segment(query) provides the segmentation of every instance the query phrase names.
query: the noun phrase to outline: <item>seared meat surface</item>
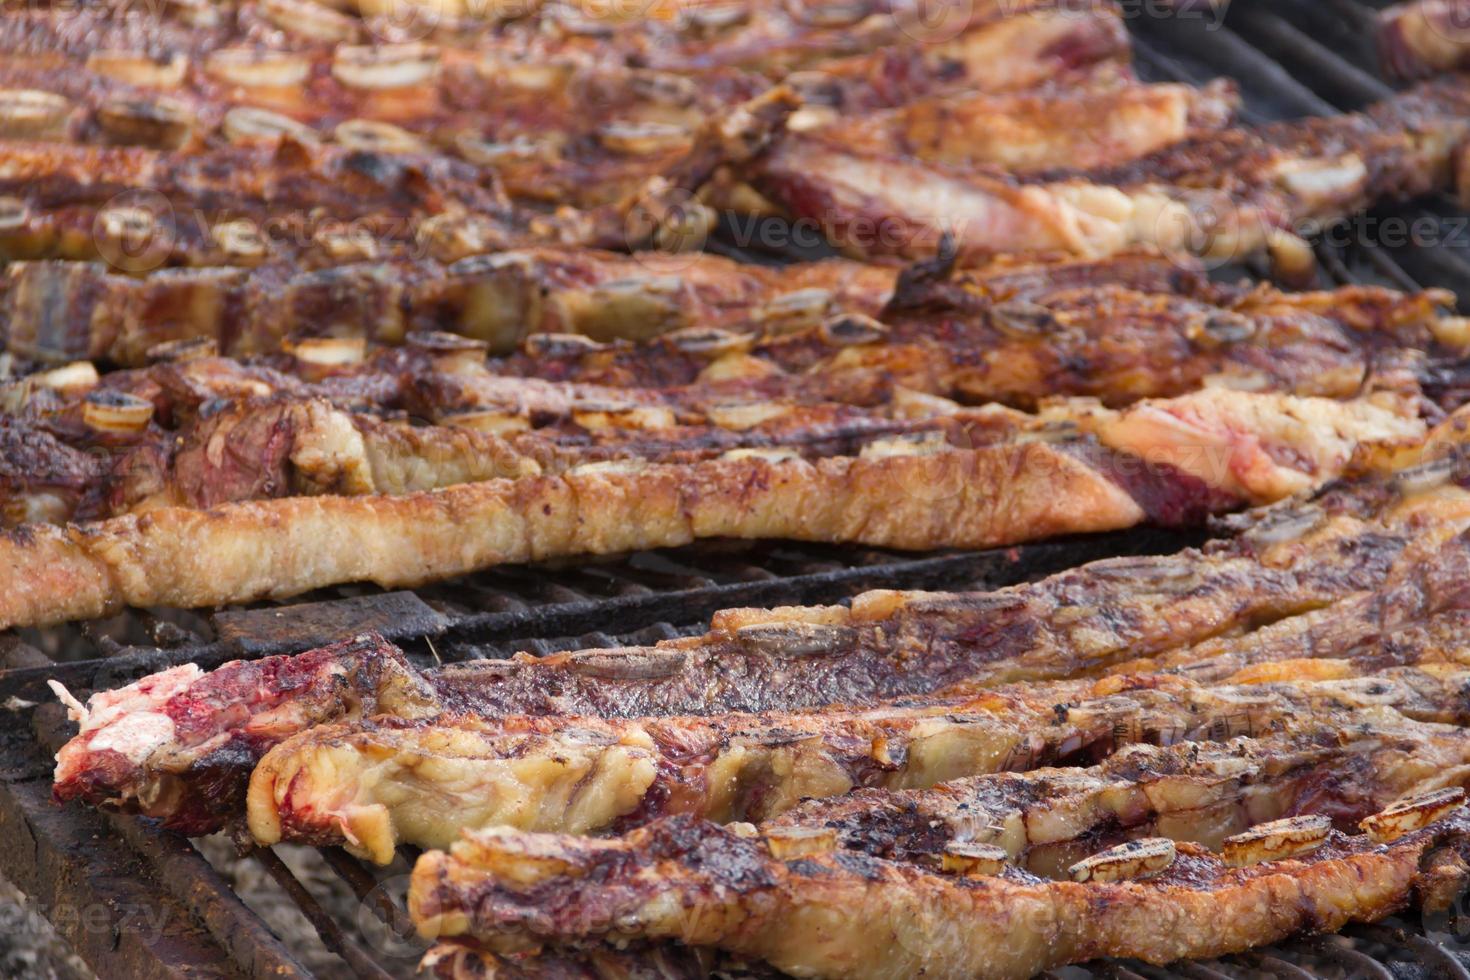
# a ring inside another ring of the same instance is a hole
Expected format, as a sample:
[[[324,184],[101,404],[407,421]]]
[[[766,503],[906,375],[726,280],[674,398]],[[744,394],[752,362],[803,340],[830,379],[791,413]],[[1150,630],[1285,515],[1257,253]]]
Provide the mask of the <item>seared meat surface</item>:
[[[1198,741],[1275,733],[1298,718],[1345,726],[1365,724],[1384,706],[1416,720],[1463,724],[1470,715],[1459,692],[1470,676],[1463,668],[1434,664],[1329,680],[1207,688],[1171,675],[1135,675],[1118,684],[1082,680],[1002,687],[969,696],[913,697],[861,708],[836,707],[809,712],[606,720],[587,717],[442,715],[424,721],[386,718],[316,727],[275,745],[254,768],[246,803],[250,833],[263,844],[292,840],[345,846],[381,864],[391,860],[398,843],[447,848],[464,830],[498,826],[579,833],[633,825],[663,814],[692,814],[722,822],[769,820],[807,799],[839,796],[861,787],[922,788],[965,777],[1103,756],[1134,742]]]
[[[41,0],[0,25],[0,630],[111,616],[130,607],[218,607],[361,583],[403,588],[499,566],[742,537],[905,549],[986,548],[1146,525],[1213,528],[1216,540],[1173,556],[1106,560],[994,592],[869,591],[839,605],[720,611],[705,634],[652,645],[430,666],[366,630],[298,655],[174,667],[110,691],[55,690],[79,730],[57,753],[55,799],[149,815],[176,832],[341,847],[378,865],[417,847],[409,913],[432,947],[421,971],[439,978],[703,978],[727,965],[820,978],[1020,977],[1098,957],[1211,957],[1412,907],[1450,909],[1470,886],[1470,651],[1470,325],[1447,290],[1356,286],[1296,292],[1219,276],[1219,263],[1268,253],[1281,284],[1313,280],[1312,230],[1361,209],[1470,184],[1470,75],[1432,78],[1361,112],[1260,126],[1240,124],[1234,83],[1146,84],[1133,74],[1125,11],[1112,0],[658,0],[635,8],[576,0],[436,0],[408,25],[380,0],[60,4]],[[1382,16],[1384,63],[1406,79],[1460,66],[1453,0],[1416,0]],[[734,241],[742,256],[845,252],[849,257],[766,266],[715,255]]]
[[[943,234],[953,235],[964,255],[1056,251],[1093,258],[1147,245],[1222,259],[1242,259],[1270,247],[1282,247],[1302,227],[1329,222],[1383,200],[1405,200],[1449,185],[1452,153],[1465,137],[1466,77],[1449,76],[1387,100],[1363,113],[1224,130],[1184,141],[1121,166],[1023,175],[929,165],[893,151],[869,156],[825,139],[821,132],[783,138],[758,162],[753,179],[759,188],[800,218],[818,223],[842,249],[852,255],[923,257],[934,253]]]
[[[1065,534],[1120,529],[1145,522],[1182,525],[1242,505],[1267,503],[1316,487],[1381,457],[1408,450],[1425,436],[1422,421],[1374,398],[1342,401],[1208,389],[1176,399],[1139,402],[1116,413],[1091,404],[1063,405],[1023,420],[1014,438],[956,446],[948,438],[873,442],[855,454],[805,459],[795,453],[733,452],[692,464],[620,460],[574,467],[564,474],[490,480],[401,495],[293,497],[225,504],[207,511],[171,506],[76,527],[28,525],[0,536],[0,623],[11,626],[104,615],[125,605],[201,606],[293,595],[335,583],[370,580],[384,586],[414,585],[508,562],[671,546],[709,537],[778,538],[865,543],[898,548],[991,547]],[[1069,423],[1053,442],[1027,437],[1057,422]]]
[[[239,808],[204,805],[227,784],[238,799],[254,764],[267,749],[313,724],[375,716],[418,719],[446,713],[487,717],[558,714],[628,718],[806,709],[942,690],[966,698],[1001,684],[1166,669],[1210,683],[1290,681],[1303,676],[1302,661],[1341,672],[1438,662],[1465,613],[1467,495],[1454,480],[1460,464],[1452,459],[1427,463],[1413,478],[1364,478],[1307,502],[1282,505],[1250,517],[1235,540],[1175,557],[1109,560],[990,594],[871,592],[844,606],[725,611],[713,618],[711,633],[645,648],[594,650],[419,671],[374,635],[300,656],[236,663],[161,689],[147,679],[88,706],[86,731],[66,748],[57,776],[58,795],[136,807],[194,832],[220,826]],[[92,750],[126,714],[104,709],[113,697],[136,702],[134,710],[188,718],[193,736],[164,726],[128,760]],[[285,700],[300,714],[294,722],[275,708]]]
[[[410,907],[425,936],[474,938],[497,950],[524,949],[549,940],[661,938],[755,957],[797,974],[858,978],[943,977],[1023,978],[1056,966],[1106,956],[1130,956],[1161,964],[1183,957],[1213,957],[1277,940],[1301,930],[1332,930],[1352,921],[1374,921],[1412,902],[1440,909],[1465,882],[1466,819],[1461,813],[1382,845],[1366,835],[1329,832],[1320,846],[1296,857],[1235,867],[1199,844],[1151,844],[1149,865],[1124,851],[1112,864],[1144,875],[1133,880],[1046,881],[1013,867],[989,876],[942,875],[919,867],[840,850],[778,858],[775,842],[688,818],[668,818],[613,840],[499,830],[483,832],[420,859],[415,869]]]

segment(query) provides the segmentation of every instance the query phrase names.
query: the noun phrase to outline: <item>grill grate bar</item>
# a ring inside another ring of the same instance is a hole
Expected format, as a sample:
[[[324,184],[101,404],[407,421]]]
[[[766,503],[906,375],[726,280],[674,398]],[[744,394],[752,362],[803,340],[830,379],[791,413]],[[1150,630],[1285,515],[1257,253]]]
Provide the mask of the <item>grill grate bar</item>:
[[[235,894],[232,889],[186,838],[159,830],[152,822],[112,813],[102,813],[103,820],[154,870],[162,890],[192,912],[216,943],[242,964],[249,976],[291,977],[305,975],[305,969]],[[72,734],[60,704],[45,704],[33,712],[32,727],[38,746],[53,754]]]
[[[395,980],[392,974],[384,970],[358,944],[348,937],[334,917],[324,909],[307,888],[302,884],[274,851],[267,848],[256,848],[251,854],[263,868],[301,910],[331,952],[339,956],[361,980]]]
[[[1316,980],[1316,975],[1307,970],[1276,955],[1262,955],[1251,958],[1261,970],[1281,980]]]
[[[1346,940],[1334,937],[1317,937],[1304,943],[1294,944],[1321,958],[1334,961],[1347,969],[1347,975],[1362,980],[1396,980],[1392,972],[1376,959],[1346,944]]]
[[[1309,73],[1318,80],[1317,88],[1324,97],[1343,108],[1359,108],[1363,105],[1392,96],[1394,89],[1378,77],[1354,65],[1276,13],[1260,10],[1253,13],[1244,23],[1245,36],[1267,56],[1282,63],[1292,64],[1299,73]]]
[[[366,865],[339,847],[329,847],[321,850],[325,863],[349,888],[361,903],[366,904],[382,923],[388,927],[398,939],[407,939],[415,935],[415,930],[406,909],[381,886],[376,877]]]
[[[1150,18],[1139,18],[1131,23],[1135,31],[1159,46],[1186,57],[1206,69],[1211,77],[1230,76],[1240,84],[1245,97],[1242,119],[1250,123],[1260,123],[1270,118],[1264,109],[1283,110],[1273,114],[1281,116],[1333,115],[1336,111],[1335,107],[1292,76],[1282,65],[1253,46],[1231,28],[1226,26],[1208,27],[1202,23],[1172,22],[1169,28],[1150,22]]]
[[[1375,243],[1367,242],[1362,245],[1362,253],[1366,258],[1384,277],[1389,279],[1405,290],[1416,291],[1423,289],[1421,285]]]
[[[1405,950],[1414,954],[1414,958],[1425,967],[1429,974],[1442,980],[1470,980],[1470,970],[1441,944],[1401,928],[1382,925],[1368,925],[1360,927],[1357,931],[1391,949]]]

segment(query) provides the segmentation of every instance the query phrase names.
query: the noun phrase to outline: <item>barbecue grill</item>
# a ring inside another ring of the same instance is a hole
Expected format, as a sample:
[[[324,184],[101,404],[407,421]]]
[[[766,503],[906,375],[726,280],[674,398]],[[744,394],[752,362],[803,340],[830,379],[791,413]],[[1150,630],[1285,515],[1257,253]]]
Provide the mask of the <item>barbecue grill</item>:
[[[107,689],[170,666],[192,662],[208,669],[232,659],[303,651],[349,632],[375,627],[422,665],[578,648],[649,643],[701,629],[707,616],[722,607],[838,601],[865,588],[996,588],[1104,556],[1168,553],[1199,541],[1189,533],[1142,530],[986,552],[910,555],[878,550],[786,544],[708,543],[681,549],[585,562],[490,571],[409,592],[345,586],[280,603],[196,613],[133,611],[104,622],[0,635],[0,701],[29,723],[0,731],[0,840],[0,870],[35,901],[82,958],[109,976],[311,977],[302,951],[274,935],[194,844],[141,818],[56,806],[50,800],[50,757],[70,733],[60,705],[52,704],[45,681],[58,678],[74,691]],[[1371,31],[1375,6],[1353,0],[1236,0],[1222,9],[1159,17],[1151,4],[1128,4],[1139,72],[1146,80],[1201,82],[1226,74],[1242,86],[1245,121],[1253,123],[1360,108],[1392,91],[1376,73]],[[339,849],[293,850],[290,857],[258,847],[249,854],[342,965],[342,974],[375,979],[411,974],[418,954],[399,886],[412,854],[383,869],[368,866]],[[1128,961],[1067,968],[1059,976],[1138,977],[1441,977],[1470,979],[1470,918],[1453,914],[1425,919],[1416,914],[1327,936],[1306,938],[1216,961],[1158,968]],[[1448,287],[1470,300],[1470,220],[1447,194],[1372,212],[1345,234],[1316,245],[1324,285],[1375,283],[1399,288]],[[784,248],[761,248],[759,235],[715,240],[713,249],[763,263],[813,255]],[[1266,273],[1254,268],[1218,270],[1221,276]],[[1377,233],[1412,226],[1418,238]],[[747,966],[723,964],[728,976],[747,975]]]

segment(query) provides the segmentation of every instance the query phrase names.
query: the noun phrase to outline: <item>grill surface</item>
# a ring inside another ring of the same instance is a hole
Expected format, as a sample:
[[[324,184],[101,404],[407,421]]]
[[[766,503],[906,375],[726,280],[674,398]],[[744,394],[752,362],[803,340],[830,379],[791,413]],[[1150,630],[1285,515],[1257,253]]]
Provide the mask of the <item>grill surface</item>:
[[[1194,541],[1175,533],[1145,531],[987,552],[914,556],[881,551],[775,544],[712,544],[592,562],[497,570],[412,592],[387,593],[364,587],[334,589],[285,604],[223,610],[207,617],[189,613],[132,613],[102,623],[0,636],[0,703],[18,720],[0,732],[0,839],[21,844],[0,849],[0,869],[36,902],[80,954],[107,976],[307,978],[313,975],[235,894],[194,845],[142,819],[53,806],[49,798],[50,756],[70,730],[44,683],[56,677],[77,691],[109,687],[180,662],[212,667],[232,658],[299,651],[365,626],[377,626],[423,664],[583,647],[646,643],[699,629],[713,611],[728,606],[837,601],[867,587],[995,588],[1110,554],[1171,552]],[[1233,0],[1223,24],[1210,15],[1158,17],[1156,4],[1130,4],[1139,71],[1146,79],[1200,82],[1226,74],[1241,83],[1248,123],[1356,109],[1391,92],[1376,74],[1371,32],[1374,5],[1345,0]],[[1213,961],[1160,968],[1125,962],[1066,968],[1054,976],[1074,978],[1470,978],[1470,917],[1458,910],[1426,922],[1415,915]],[[410,853],[385,869],[370,868],[337,849],[296,854],[296,872],[274,851],[256,849],[251,856],[341,961],[342,975],[376,979],[411,975],[419,950],[401,901]],[[1470,301],[1470,220],[1446,194],[1408,206],[1375,211],[1318,247],[1323,285],[1365,282],[1397,287],[1445,286]],[[788,239],[746,228],[714,243],[715,250],[765,262],[814,256],[760,243]],[[1218,269],[1220,276],[1263,275],[1263,267]],[[1395,238],[1379,232],[1413,226],[1418,237]],[[750,972],[733,963],[725,973],[739,977]],[[343,899],[357,914],[340,916]]]

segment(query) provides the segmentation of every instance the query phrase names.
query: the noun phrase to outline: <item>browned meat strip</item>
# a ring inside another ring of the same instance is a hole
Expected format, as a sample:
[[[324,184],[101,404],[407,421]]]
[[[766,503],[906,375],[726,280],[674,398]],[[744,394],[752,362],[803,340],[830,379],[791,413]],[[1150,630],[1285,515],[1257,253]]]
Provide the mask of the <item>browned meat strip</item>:
[[[781,139],[757,165],[756,185],[799,219],[819,223],[833,242],[850,254],[922,257],[934,253],[942,234],[952,235],[966,256],[1048,250],[1099,258],[1140,244],[1203,255],[1218,260],[1241,258],[1271,246],[1300,259],[1300,248],[1292,233],[1315,223],[1329,222],[1380,200],[1404,200],[1446,184],[1451,154],[1466,136],[1467,80],[1457,76],[1438,80],[1383,102],[1364,113],[1229,130],[1193,139],[1121,167],[1018,178],[997,172],[950,171],[908,159],[896,151],[867,157],[825,140],[820,132]]]
[[[402,496],[292,498],[231,504],[205,511],[169,507],[79,527],[28,526],[0,535],[0,623],[9,626],[102,615],[126,605],[209,605],[296,594],[329,584],[368,580],[384,585],[412,585],[507,562],[675,545],[706,537],[768,537],[867,543],[902,548],[989,547],[1064,534],[1119,529],[1151,520],[1175,523],[1308,490],[1383,455],[1407,450],[1424,438],[1423,423],[1368,400],[1342,402],[1211,389],[1179,399],[1141,402],[1118,413],[1086,405],[1051,409],[1037,420],[1073,422],[1081,436],[1054,443],[1017,439],[968,450],[936,441],[875,444],[857,456],[816,459],[743,453],[686,465],[618,461],[575,468],[562,476],[486,481]]]
[[[1213,744],[1186,741],[1166,747],[1142,744],[1125,747],[1097,766],[995,774],[951,781],[923,790],[859,790],[846,796],[805,802],[760,826],[765,834],[835,835],[836,846],[890,859],[916,862],[938,871],[951,844],[998,847],[1009,862],[1043,877],[1065,878],[1069,867],[1099,851],[1139,837],[1163,837],[1219,850],[1224,840],[1259,824],[1298,816],[1325,817],[1345,832],[1401,798],[1457,787],[1470,778],[1470,735],[1457,727],[1407,722],[1388,709],[1381,718],[1346,731],[1285,718],[1286,735]]]
[[[1115,857],[1110,880],[1051,882],[1008,868],[995,875],[942,875],[845,851],[790,853],[768,840],[677,817],[612,841],[504,831],[482,833],[418,860],[410,896],[411,910],[424,936],[472,936],[497,948],[515,949],[545,941],[669,939],[692,945],[715,945],[801,975],[852,978],[1021,978],[1063,964],[1107,956],[1130,956],[1156,963],[1237,952],[1303,931],[1332,930],[1352,921],[1373,921],[1411,904],[1445,909],[1465,887],[1466,818],[1456,814],[1383,845],[1365,835],[1331,834],[1309,853],[1237,867],[1197,844],[1166,845]]]
[[[248,826],[262,845],[286,840],[343,845],[382,864],[392,860],[396,844],[448,847],[464,830],[498,826],[576,833],[636,825],[663,814],[693,814],[722,822],[770,819],[806,799],[839,796],[859,787],[921,788],[967,776],[1101,757],[1134,742],[1217,740],[1270,733],[1298,721],[1337,726],[1360,726],[1390,707],[1412,719],[1461,724],[1470,716],[1461,691],[1470,674],[1463,668],[1431,665],[1345,679],[1208,689],[1168,675],[1140,675],[1113,682],[1068,681],[1000,688],[967,698],[910,698],[871,707],[796,713],[604,720],[588,717],[489,717],[453,714],[412,721],[386,717],[315,727],[275,745],[256,765],[247,797]]]

